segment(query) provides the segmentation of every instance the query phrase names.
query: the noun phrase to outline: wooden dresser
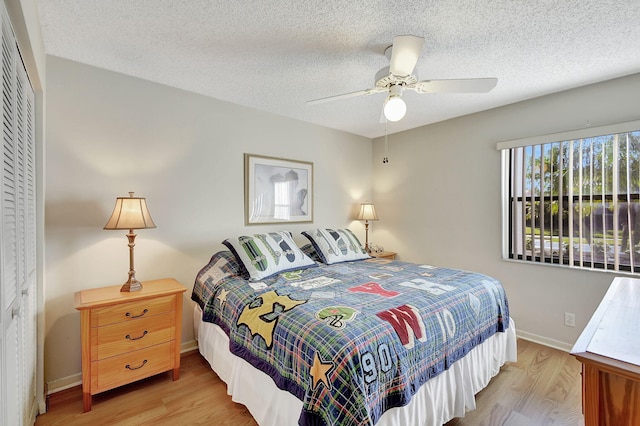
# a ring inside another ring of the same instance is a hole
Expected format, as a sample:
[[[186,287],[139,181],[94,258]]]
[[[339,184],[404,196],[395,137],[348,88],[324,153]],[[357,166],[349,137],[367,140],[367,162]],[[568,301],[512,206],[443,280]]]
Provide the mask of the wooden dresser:
[[[91,410],[92,395],[166,371],[173,370],[173,380],[179,379],[182,308],[182,294],[187,289],[174,279],[161,279],[142,283],[142,290],[134,292],[120,292],[121,285],[85,290],[75,293],[75,308],[79,310],[81,317],[83,402],[85,412]]]
[[[614,279],[608,291],[570,353],[583,364],[583,408],[585,419],[585,426],[640,426],[640,279],[620,278]]]

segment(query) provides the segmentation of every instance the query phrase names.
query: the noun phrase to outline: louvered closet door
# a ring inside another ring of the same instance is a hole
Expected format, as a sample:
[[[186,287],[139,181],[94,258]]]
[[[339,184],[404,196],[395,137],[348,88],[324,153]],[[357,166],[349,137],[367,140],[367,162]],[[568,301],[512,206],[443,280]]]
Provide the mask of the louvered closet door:
[[[18,336],[20,342],[19,377],[21,396],[22,418],[25,423],[33,421],[36,414],[36,364],[37,338],[36,334],[37,312],[35,254],[35,150],[34,119],[34,94],[21,61],[17,61],[16,109],[18,190],[17,216],[18,224],[18,282],[20,293],[20,314]]]
[[[15,75],[15,52],[13,39],[6,13],[3,9],[2,24],[2,139],[3,146],[2,181],[2,295],[3,351],[2,404],[4,412],[2,424],[11,425],[22,425],[22,411],[20,405],[21,392],[19,374],[19,341],[20,289],[19,283],[18,212],[18,175],[17,158],[18,152],[15,131],[16,82]]]
[[[2,164],[0,210],[2,214],[2,233],[0,237],[0,273],[2,277],[0,292],[0,364],[0,425],[12,425],[33,424],[36,412],[36,326],[37,322],[35,204],[35,143],[34,94],[21,61],[7,14],[2,3],[1,35],[2,137]]]

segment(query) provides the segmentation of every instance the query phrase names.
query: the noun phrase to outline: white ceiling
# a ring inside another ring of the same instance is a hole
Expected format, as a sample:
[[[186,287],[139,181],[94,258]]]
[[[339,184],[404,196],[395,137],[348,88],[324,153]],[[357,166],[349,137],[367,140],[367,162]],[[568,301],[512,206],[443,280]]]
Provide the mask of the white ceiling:
[[[345,99],[318,105],[306,105],[309,100],[373,87],[375,72],[389,64],[383,53],[396,35],[417,35],[426,38],[416,69],[419,79],[498,77],[498,85],[488,94],[405,94],[408,112],[402,121],[388,124],[389,134],[566,89],[640,72],[640,0],[407,0],[399,1],[277,0],[37,0],[46,53],[198,93],[215,98],[368,137],[381,137],[386,129],[379,119],[385,94]]]

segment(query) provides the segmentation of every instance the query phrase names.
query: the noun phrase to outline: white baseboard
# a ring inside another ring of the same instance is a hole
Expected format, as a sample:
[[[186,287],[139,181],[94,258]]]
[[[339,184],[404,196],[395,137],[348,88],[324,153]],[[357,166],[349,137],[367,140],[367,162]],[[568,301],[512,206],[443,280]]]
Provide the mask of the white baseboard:
[[[185,353],[193,350],[197,350],[198,349],[198,345],[196,340],[191,340],[193,341],[186,342],[181,344],[181,353]]]
[[[54,380],[47,382],[47,396],[82,384],[82,373],[77,373],[72,375],[62,378]]]
[[[526,340],[556,349],[566,352],[570,352],[573,346],[573,345],[568,343],[548,338],[516,329],[516,333],[517,337]]]
[[[47,382],[47,396],[82,384],[82,372],[65,377]],[[189,352],[198,348],[197,343],[194,339],[192,341],[181,343],[181,353]]]

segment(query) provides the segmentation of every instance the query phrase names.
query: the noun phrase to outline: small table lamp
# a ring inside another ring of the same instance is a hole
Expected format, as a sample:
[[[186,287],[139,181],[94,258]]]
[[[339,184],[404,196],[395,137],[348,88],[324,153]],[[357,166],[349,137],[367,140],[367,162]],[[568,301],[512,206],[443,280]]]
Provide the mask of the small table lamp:
[[[156,228],[148,210],[145,198],[135,197],[133,192],[129,192],[129,197],[118,197],[112,214],[107,223],[103,229],[108,230],[130,230],[126,235],[128,239],[130,266],[128,274],[128,279],[119,291],[123,292],[129,292],[141,290],[143,285],[135,278],[134,261],[134,241],[136,236],[133,229],[141,229]]]
[[[368,221],[373,220],[379,220],[376,214],[375,209],[373,203],[362,203],[360,211],[357,218],[359,220],[365,220],[365,233],[366,239],[365,246],[365,250],[369,253],[368,238],[368,229],[369,225]]]

